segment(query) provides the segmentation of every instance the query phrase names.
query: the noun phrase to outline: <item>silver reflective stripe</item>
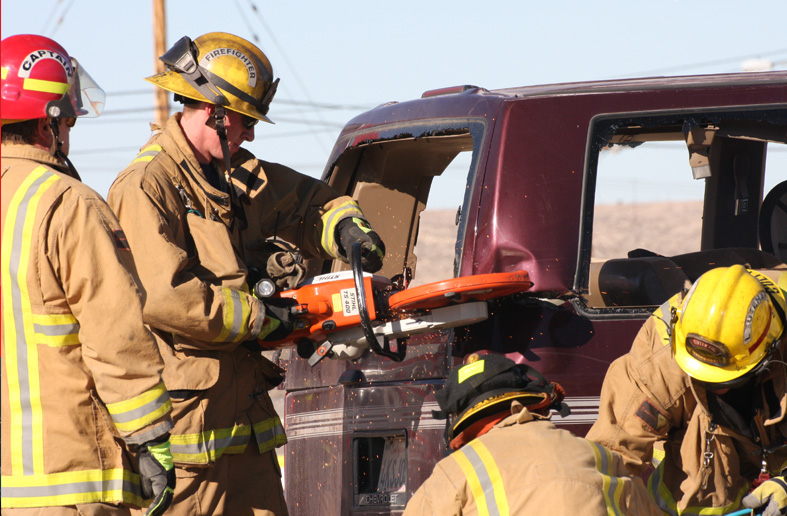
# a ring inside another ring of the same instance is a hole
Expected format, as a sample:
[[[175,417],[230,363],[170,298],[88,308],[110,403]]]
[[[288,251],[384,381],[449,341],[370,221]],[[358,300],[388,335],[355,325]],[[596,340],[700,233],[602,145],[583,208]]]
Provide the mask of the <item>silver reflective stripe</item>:
[[[347,201],[329,212],[324,220],[323,226],[322,245],[325,251],[332,256],[335,257],[332,244],[334,240],[333,234],[338,223],[345,218],[352,217],[364,218],[363,213],[355,202],[351,201]]]
[[[15,477],[3,477],[2,492],[3,505],[14,506],[13,499],[29,499],[73,495],[80,495],[93,500],[102,500],[102,494],[112,491],[120,491],[139,494],[139,486],[128,480],[120,478],[116,479],[90,480],[80,482],[56,484],[41,486],[8,486],[10,480]],[[55,505],[51,502],[46,505]]]
[[[232,301],[233,301],[232,310],[233,321],[228,340],[231,342],[235,341],[238,337],[240,335],[243,321],[243,305],[240,298],[240,292],[231,288],[230,292]]]
[[[120,424],[142,418],[162,407],[170,398],[168,393],[165,389],[159,397],[151,401],[136,409],[120,413],[111,413],[113,421]]]
[[[620,515],[619,509],[616,503],[616,497],[615,493],[620,480],[610,469],[609,458],[607,450],[602,446],[592,441],[587,441],[592,445],[597,447],[600,459],[599,470],[601,473],[609,478],[610,482],[607,492],[607,507],[612,509],[615,515]]]
[[[461,450],[468,459],[475,471],[479,481],[483,489],[488,511],[491,516],[500,516],[500,511],[497,505],[497,501],[495,496],[493,483],[485,466],[482,460],[472,446],[466,445]]]
[[[267,451],[267,449],[273,448],[280,440],[282,444],[286,442],[286,435],[283,427],[279,421],[276,425],[269,429],[257,432],[255,430],[255,438],[261,451]]]
[[[36,214],[28,214],[30,200],[35,196],[42,184],[55,175],[49,171],[44,171],[41,176],[35,179],[23,196],[17,211],[10,254],[10,273],[11,299],[16,338],[16,349],[17,363],[12,365],[18,373],[20,402],[21,408],[21,422],[23,474],[30,475],[34,474],[33,451],[33,409],[31,401],[30,382],[28,375],[28,363],[30,359],[28,352],[28,344],[34,347],[35,343],[27,343],[25,335],[24,306],[19,278],[22,248],[24,244],[24,228],[29,216]],[[28,270],[24,270],[24,279],[26,280]]]
[[[78,334],[80,327],[79,323],[67,323],[69,324],[50,325],[34,324],[34,332],[47,336],[57,336],[74,335]]]
[[[216,452],[232,446],[239,446],[249,443],[249,434],[245,433],[218,439],[201,440],[200,442],[183,444],[176,444],[171,442],[170,448],[173,455],[177,454],[182,455],[206,455],[208,458],[217,456]]]

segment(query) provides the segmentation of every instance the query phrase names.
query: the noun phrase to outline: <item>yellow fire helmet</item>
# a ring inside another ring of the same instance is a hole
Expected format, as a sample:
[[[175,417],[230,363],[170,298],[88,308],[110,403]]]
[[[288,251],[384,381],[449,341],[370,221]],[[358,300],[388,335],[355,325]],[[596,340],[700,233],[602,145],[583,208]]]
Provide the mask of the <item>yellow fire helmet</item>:
[[[184,97],[221,106],[265,122],[273,123],[267,116],[269,105],[276,91],[279,80],[273,78],[272,66],[263,52],[253,44],[242,38],[228,33],[214,32],[200,36],[193,42],[187,35],[177,41],[160,59],[169,70],[144,79],[155,85]]]
[[[734,381],[758,367],[770,354],[773,345],[783,335],[785,323],[785,297],[783,291],[766,276],[756,271],[748,270],[739,264],[729,267],[717,268],[703,274],[692,286],[677,311],[677,318],[673,328],[673,351],[675,359],[681,368],[692,377],[703,382],[719,384]]]

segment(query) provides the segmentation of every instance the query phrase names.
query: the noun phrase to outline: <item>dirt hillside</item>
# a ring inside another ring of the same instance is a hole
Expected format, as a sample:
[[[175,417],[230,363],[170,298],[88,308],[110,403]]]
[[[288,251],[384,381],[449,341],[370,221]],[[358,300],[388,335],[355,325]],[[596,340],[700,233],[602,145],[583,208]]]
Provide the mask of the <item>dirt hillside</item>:
[[[700,229],[702,204],[698,202],[679,203],[648,203],[621,205],[609,205],[597,207],[594,224],[593,253],[594,258],[604,259],[625,257],[628,251],[637,248],[645,248],[666,256],[700,250]],[[415,251],[418,258],[415,285],[452,277],[453,273],[452,264],[456,237],[455,212],[451,210],[436,210],[422,212],[419,239]]]

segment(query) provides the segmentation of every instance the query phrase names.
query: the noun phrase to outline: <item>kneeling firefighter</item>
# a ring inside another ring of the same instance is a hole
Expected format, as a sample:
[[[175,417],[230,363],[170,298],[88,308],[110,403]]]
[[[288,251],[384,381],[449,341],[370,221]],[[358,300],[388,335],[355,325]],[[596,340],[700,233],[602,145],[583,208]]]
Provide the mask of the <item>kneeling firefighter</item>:
[[[565,516],[611,514],[646,516],[661,516],[640,479],[628,476],[620,456],[595,443],[558,428],[549,419],[550,408],[568,416],[569,409],[563,402],[563,389],[558,385],[547,381],[534,369],[501,356],[489,354],[483,356],[469,355],[464,365],[452,371],[443,390],[438,392],[437,399],[441,411],[433,413],[437,419],[446,419],[446,440],[453,453],[439,462],[431,475],[415,493],[405,509],[404,516],[477,514],[482,515],[545,514]]]

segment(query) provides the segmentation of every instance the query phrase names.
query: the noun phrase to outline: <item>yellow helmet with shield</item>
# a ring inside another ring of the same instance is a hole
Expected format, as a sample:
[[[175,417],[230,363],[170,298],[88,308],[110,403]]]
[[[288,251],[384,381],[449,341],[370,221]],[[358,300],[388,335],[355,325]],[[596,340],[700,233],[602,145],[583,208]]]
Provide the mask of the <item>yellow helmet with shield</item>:
[[[242,38],[228,33],[212,32],[199,37],[193,41],[185,35],[160,57],[168,70],[145,79],[162,88],[184,97],[221,106],[256,119],[272,123],[267,116],[270,103],[277,89],[278,79],[274,80],[272,67],[266,55],[253,44]]]
[[[785,324],[785,294],[770,278],[759,272],[747,269],[740,265],[709,270],[697,280],[686,295],[677,311],[673,331],[673,350],[675,359],[681,368],[692,377],[703,382],[717,384],[731,383],[743,378],[746,374],[760,369],[770,355],[773,345],[783,335]]]

